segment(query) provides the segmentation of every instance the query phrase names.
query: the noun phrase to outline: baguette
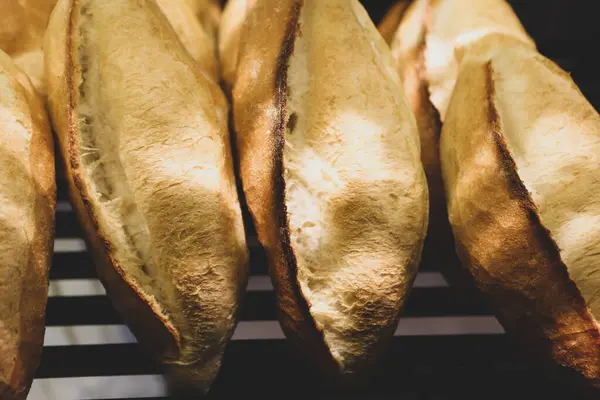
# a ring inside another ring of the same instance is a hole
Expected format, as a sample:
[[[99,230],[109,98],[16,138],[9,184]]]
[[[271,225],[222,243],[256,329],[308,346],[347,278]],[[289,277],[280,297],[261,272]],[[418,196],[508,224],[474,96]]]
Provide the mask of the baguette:
[[[429,101],[443,121],[440,143],[440,160],[449,216],[460,260],[470,271],[477,285],[489,300],[506,330],[535,358],[588,387],[600,387],[600,338],[598,323],[600,312],[600,275],[594,265],[597,259],[595,221],[600,215],[595,193],[600,190],[597,160],[599,154],[600,118],[565,72],[538,53],[535,46],[506,2],[498,0],[443,0],[421,1],[417,0],[402,18],[392,44],[394,55],[401,66],[416,50],[421,52],[420,74],[405,73],[407,85],[427,85]],[[428,107],[416,108],[416,113],[428,113]]]
[[[247,279],[248,251],[235,182],[227,123],[228,108],[225,97],[216,83],[200,69],[180,42],[168,21],[153,0],[60,0],[53,13],[46,37],[46,65],[49,87],[49,107],[66,166],[71,200],[84,229],[96,263],[98,274],[115,306],[140,342],[165,368],[173,388],[178,391],[200,393],[208,390],[220,367],[223,350],[234,329]]]
[[[42,46],[45,32],[51,12],[57,0],[0,0],[0,49],[12,57],[17,65],[28,75],[39,94],[45,97],[46,91],[46,84],[44,74],[44,66]]]
[[[404,96],[387,47],[358,1],[336,0],[259,0],[248,10],[239,35],[239,53],[234,64],[233,107],[242,182],[249,208],[255,222],[259,239],[265,248],[276,293],[281,325],[287,336],[328,375],[347,383],[360,382],[392,337],[405,299],[415,277],[427,224],[428,199],[424,173],[419,160],[419,139],[415,122]],[[264,26],[270,26],[269,34],[265,36]]]
[[[0,172],[0,264],[0,399],[5,400],[25,399],[39,364],[44,335],[45,311],[48,294],[48,276],[52,252],[56,195],[53,144],[48,121],[43,105],[27,76],[19,70],[7,54],[0,50]]]
[[[442,272],[450,283],[463,289],[473,287],[473,281],[457,257],[451,228],[448,219],[439,155],[439,143],[443,117],[456,77],[458,66],[454,56],[455,52],[484,38],[491,48],[493,38],[514,37],[533,47],[534,43],[527,35],[505,0],[417,0],[411,3],[404,0],[397,3],[386,16],[378,28],[387,36],[411,108],[416,118],[421,140],[421,157],[428,181],[430,204],[430,213],[428,233],[424,247],[421,268],[441,265]]]
[[[441,157],[450,217],[460,256],[496,310],[500,322],[529,352],[540,360],[554,362],[565,375],[596,389],[600,388],[600,246],[600,173],[597,166],[600,153],[600,116],[584,97],[566,72],[520,41],[507,39],[503,46],[467,49],[462,56],[458,77],[447,112],[441,138]]]

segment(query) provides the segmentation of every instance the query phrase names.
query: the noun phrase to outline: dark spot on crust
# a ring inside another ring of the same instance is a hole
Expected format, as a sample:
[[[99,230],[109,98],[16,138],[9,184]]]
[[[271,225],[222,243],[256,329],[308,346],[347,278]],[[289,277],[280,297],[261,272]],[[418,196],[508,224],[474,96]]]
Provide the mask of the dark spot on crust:
[[[298,118],[296,113],[292,113],[289,118],[286,126],[287,128],[288,133],[293,133],[297,124],[297,122]]]
[[[290,318],[294,324],[300,325],[301,332],[295,332],[304,343],[304,348],[308,347],[310,353],[307,357],[317,361],[317,365],[327,374],[337,378],[338,367],[325,343],[322,330],[317,327],[310,313],[310,303],[302,294],[298,279],[297,258],[291,246],[288,212],[285,201],[285,186],[283,156],[285,143],[285,134],[288,124],[295,125],[297,121],[297,116],[287,116],[287,96],[289,95],[288,76],[289,61],[293,53],[296,38],[300,35],[300,13],[304,4],[304,0],[294,0],[280,53],[277,59],[277,66],[275,86],[275,102],[278,112],[274,126],[275,137],[274,141],[275,149],[273,174],[272,178],[274,183],[275,215],[281,246],[282,279],[288,284],[293,296],[294,305],[299,313],[299,320],[283,309],[279,309],[285,319]]]

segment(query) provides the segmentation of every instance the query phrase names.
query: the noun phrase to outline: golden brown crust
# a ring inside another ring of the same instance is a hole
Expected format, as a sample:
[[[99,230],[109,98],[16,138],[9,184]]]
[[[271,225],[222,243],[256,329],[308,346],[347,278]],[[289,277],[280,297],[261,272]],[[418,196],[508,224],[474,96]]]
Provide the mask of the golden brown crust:
[[[82,40],[80,19],[93,12],[96,18],[109,18],[92,2],[88,10],[81,8],[82,0],[60,0],[52,17],[46,40],[49,87],[49,103],[65,164],[71,201],[83,227],[97,266],[98,273],[114,305],[139,341],[156,359],[165,365],[168,375],[176,390],[207,391],[220,366],[223,348],[232,334],[238,315],[238,309],[247,277],[247,252],[244,241],[241,216],[235,192],[231,155],[226,138],[226,120],[217,116],[226,114],[225,100],[217,85],[195,68],[195,64],[176,39],[166,20],[152,3],[126,2],[112,5],[124,7],[118,12],[130,12],[148,25],[139,27],[141,38],[162,51],[166,43],[164,74],[172,73],[170,67],[177,68],[182,80],[177,82],[172,96],[183,103],[185,99],[176,95],[192,97],[186,102],[197,115],[197,121],[187,117],[192,114],[183,112],[180,120],[175,121],[176,116],[160,110],[149,116],[153,106],[142,117],[160,119],[160,124],[154,125],[164,136],[185,134],[196,140],[204,134],[195,123],[204,123],[214,146],[206,145],[203,151],[218,159],[205,168],[201,161],[185,153],[180,162],[192,164],[200,171],[217,172],[206,179],[191,180],[185,173],[177,171],[175,175],[166,174],[162,163],[140,172],[165,181],[146,179],[137,189],[138,199],[151,193],[146,203],[135,204],[142,212],[146,229],[153,233],[152,252],[170,245],[172,258],[156,256],[162,274],[147,284],[136,275],[140,269],[146,273],[147,265],[126,265],[130,260],[123,256],[114,232],[107,231],[107,214],[92,187],[93,179],[82,155],[86,117],[81,110],[87,95],[85,82],[90,65],[82,65],[82,59],[88,62]],[[126,162],[145,161],[156,155],[154,143],[140,143],[132,150],[122,150]],[[196,225],[196,214],[185,215],[176,207],[170,208],[159,201],[168,198],[173,202],[188,205],[188,212],[209,211],[204,225]],[[179,141],[161,143],[168,147],[158,154],[178,150]],[[163,101],[164,92],[145,98],[149,102]],[[139,110],[128,96],[130,110],[124,121]],[[127,174],[127,184],[133,187],[134,177],[139,168]],[[134,77],[128,83],[141,87],[145,82]],[[184,83],[195,88],[188,93],[180,92]],[[112,66],[129,59],[116,57]],[[150,29],[144,32],[144,27],[153,24],[157,33]],[[142,133],[133,137],[152,141]],[[168,215],[172,226],[160,221]],[[227,231],[226,240],[216,239],[214,235],[222,236]],[[139,149],[149,150],[144,154],[132,154]],[[126,131],[120,135],[121,144],[125,142]],[[133,76],[135,69],[124,71]],[[165,295],[161,288],[172,290]],[[200,149],[193,145],[185,148]],[[204,226],[212,232],[203,231]]]
[[[272,71],[262,84],[261,97],[247,100],[257,103],[257,107],[273,108],[274,112],[270,118],[256,122],[252,120],[256,117],[244,111],[248,108],[244,84],[245,76],[237,76],[238,85],[234,89],[234,106],[236,110],[236,127],[258,125],[256,129],[272,132],[265,141],[263,135],[247,133],[242,137],[238,135],[238,143],[241,177],[248,202],[249,209],[255,220],[258,233],[267,251],[269,266],[277,292],[277,304],[282,328],[298,347],[302,344],[302,353],[312,359],[328,373],[337,369],[324,342],[321,334],[310,317],[306,300],[300,292],[297,276],[295,255],[290,245],[286,206],[284,199],[285,183],[283,176],[283,149],[286,118],[286,92],[288,63],[293,50],[296,37],[299,33],[298,20],[303,1],[288,0],[280,2],[281,6],[274,13],[257,6],[247,18],[266,18],[277,28],[272,29],[264,49],[267,53],[263,59],[273,64],[263,66]],[[245,39],[251,33],[242,31],[242,35]],[[239,71],[249,71],[243,64]],[[256,17],[257,12],[269,14]],[[238,134],[242,129],[236,128]],[[248,41],[255,39],[251,36]],[[250,61],[246,59],[240,62]]]
[[[91,196],[83,182],[84,178],[82,168],[79,162],[78,148],[80,147],[80,136],[76,110],[78,105],[75,100],[79,98],[77,81],[81,79],[81,68],[77,67],[75,39],[78,34],[76,28],[79,16],[79,0],[72,0],[68,9],[68,27],[66,41],[66,66],[65,77],[68,94],[67,105],[68,121],[67,139],[62,141],[63,152],[68,156],[67,174],[69,182],[69,196],[80,222],[86,233],[97,268],[99,276],[115,306],[138,339],[141,345],[154,354],[158,354],[159,359],[175,359],[179,356],[180,340],[178,332],[162,313],[144,300],[145,296],[129,278],[114,257],[110,242],[99,229],[98,218],[90,201]]]
[[[336,364],[324,342],[322,330],[317,327],[310,314],[308,301],[301,292],[298,277],[298,268],[296,256],[290,242],[290,229],[289,216],[285,199],[286,185],[284,175],[284,159],[283,161],[286,125],[289,118],[287,109],[288,75],[289,63],[297,36],[301,35],[299,22],[300,12],[303,5],[303,0],[298,0],[293,3],[288,17],[284,38],[277,61],[277,69],[275,89],[276,97],[277,116],[274,122],[274,146],[275,150],[274,159],[273,179],[275,191],[275,205],[277,225],[281,242],[281,252],[280,261],[275,264],[273,269],[278,285],[278,309],[280,313],[282,326],[292,339],[301,338],[303,345],[303,351],[306,351],[327,374],[337,370]]]
[[[449,203],[449,212],[461,260],[468,266],[478,285],[498,312],[499,321],[526,350],[542,360],[553,361],[587,380],[593,386],[600,387],[600,336],[598,325],[589,311],[581,294],[569,276],[555,243],[547,230],[541,223],[537,209],[519,176],[504,139],[495,104],[494,84],[490,62],[462,66],[442,134],[442,163]],[[459,110],[465,104],[469,104],[469,114]]]
[[[406,294],[415,276],[427,221],[427,194],[420,164],[416,125],[404,98],[385,43],[374,28],[365,11],[356,0],[326,2],[289,0],[284,2],[259,2],[249,10],[242,32],[237,73],[233,86],[233,104],[243,186],[259,237],[266,249],[276,290],[281,325],[287,335],[325,374],[350,384],[359,384],[393,335]],[[264,35],[261,26],[271,26],[270,35]],[[370,57],[364,57],[363,51],[372,52]]]
[[[30,82],[10,61],[6,55],[0,53],[0,69],[13,80],[17,96],[23,99],[27,109],[15,110],[16,113],[23,113],[30,122],[31,127],[28,153],[22,162],[29,165],[22,172],[29,171],[31,184],[31,199],[23,199],[24,203],[31,202],[29,213],[30,222],[24,221],[24,229],[26,224],[32,223],[32,236],[27,239],[27,264],[20,273],[21,281],[15,281],[14,285],[20,285],[18,312],[20,325],[15,331],[18,332],[18,350],[14,360],[11,377],[6,377],[6,371],[0,371],[0,398],[8,400],[25,399],[38,367],[43,343],[45,323],[45,313],[48,291],[48,275],[51,261],[54,231],[54,215],[56,194],[53,144],[48,119],[42,103]],[[8,378],[8,382],[2,382],[3,378]],[[12,340],[4,336],[3,340]],[[0,264],[0,268],[8,267]]]

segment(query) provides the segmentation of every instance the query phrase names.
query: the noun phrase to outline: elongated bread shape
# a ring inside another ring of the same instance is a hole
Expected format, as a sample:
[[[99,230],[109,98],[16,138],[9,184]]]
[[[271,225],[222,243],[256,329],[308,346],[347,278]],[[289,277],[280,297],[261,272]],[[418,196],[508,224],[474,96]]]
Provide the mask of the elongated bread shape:
[[[51,259],[54,230],[54,215],[56,195],[53,144],[48,120],[41,101],[27,76],[19,70],[7,54],[0,50],[0,307],[0,400],[25,399],[38,366],[44,337],[45,311],[48,293],[48,275]]]
[[[220,77],[216,46],[217,40],[216,22],[209,18],[204,17],[207,13],[215,18],[218,18],[220,7],[216,4],[203,0],[189,1],[191,0],[155,0],[173,27],[182,43],[186,49],[203,70],[217,83]]]
[[[552,360],[592,386],[600,388],[600,237],[600,172],[597,167],[600,154],[600,117],[577,88],[567,73],[520,41],[514,41],[511,45],[497,47],[486,52],[479,49],[468,50],[463,59],[442,132],[441,158],[448,199],[449,214],[461,258],[498,311],[498,316],[505,328],[531,352],[543,360]]]
[[[44,35],[51,12],[57,0],[0,0],[0,49],[12,57],[17,65],[28,75],[36,89],[43,97],[46,93],[46,85],[44,73],[43,46]]]
[[[500,44],[505,40],[519,40],[534,49],[534,44],[525,32],[518,19],[505,0],[417,0],[411,3],[401,0],[388,13],[379,28],[388,38],[402,83],[419,128],[421,147],[421,157],[428,181],[430,204],[429,226],[421,263],[422,267],[440,266],[446,278],[454,285],[464,288],[472,287],[472,280],[457,258],[451,229],[448,220],[439,153],[439,138],[441,130],[441,118],[444,114],[456,79],[461,52],[466,48],[476,46],[484,51]]]
[[[276,290],[281,324],[286,334],[328,374],[355,381],[371,366],[393,335],[403,303],[415,277],[426,229],[428,203],[425,176],[419,160],[419,142],[416,124],[405,99],[387,47],[358,1],[322,0],[261,0],[249,11],[242,29],[239,55],[233,89],[233,105],[242,180],[249,207],[255,220],[259,239],[266,249]],[[269,34],[265,36],[264,26],[270,26]]]
[[[153,0],[60,0],[52,16],[45,43],[51,115],[68,173],[70,194],[79,218],[87,233],[99,274],[115,306],[138,339],[166,368],[175,388],[207,390],[219,369],[224,348],[234,329],[247,276],[247,252],[241,212],[237,195],[227,128],[227,103],[218,85],[202,72],[178,40],[172,28]]]

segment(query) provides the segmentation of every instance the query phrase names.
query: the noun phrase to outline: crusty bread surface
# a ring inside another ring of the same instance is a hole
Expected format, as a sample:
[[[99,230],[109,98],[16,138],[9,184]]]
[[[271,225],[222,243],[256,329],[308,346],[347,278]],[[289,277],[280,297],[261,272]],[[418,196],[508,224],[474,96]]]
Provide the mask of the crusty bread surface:
[[[455,56],[462,48],[484,40],[491,47],[495,38],[511,37],[518,38],[533,46],[531,39],[526,35],[517,18],[504,0],[417,0],[413,2],[399,1],[389,12],[378,28],[387,37],[407,96],[419,128],[421,144],[421,157],[428,181],[430,204],[430,214],[428,232],[423,252],[421,267],[428,268],[440,266],[444,275],[452,285],[466,289],[472,287],[472,279],[460,263],[456,254],[451,228],[448,219],[439,155],[439,138],[441,130],[441,121],[456,78],[458,63]]]
[[[600,153],[600,118],[575,85],[568,74],[539,54],[507,2],[500,0],[416,0],[398,18],[391,14],[386,24],[398,24],[391,46],[409,99],[418,121],[427,121],[433,109],[445,121],[441,129],[440,156],[449,216],[459,256],[495,309],[502,324],[525,349],[575,381],[586,382],[588,387],[600,387],[600,347],[598,325],[600,310],[600,274],[597,265],[597,219],[600,212],[596,192],[600,190],[600,175],[596,172]],[[423,140],[435,125],[419,123],[424,165],[427,173],[433,165],[426,161],[428,140]],[[435,201],[433,181],[429,179],[432,208]]]
[[[41,100],[27,76],[13,62],[8,55],[0,50],[0,172],[0,265],[0,399],[5,400],[25,399],[39,364],[44,335],[45,311],[48,293],[48,275],[51,259],[54,230],[54,215],[56,194],[53,145],[48,119]]]
[[[155,0],[173,27],[182,43],[191,56],[197,61],[200,67],[206,71],[215,82],[220,80],[219,66],[216,47],[217,41],[217,26],[220,9],[217,2],[211,2],[204,0]]]
[[[177,38],[176,33],[153,0],[60,0],[52,16],[45,42],[50,111],[68,174],[70,195],[96,261],[98,272],[115,306],[138,339],[164,366],[175,389],[207,392],[219,369],[223,350],[235,327],[247,278],[247,248],[235,183],[227,124],[228,107],[221,89],[192,58]]]
[[[480,287],[497,309],[500,320],[510,333],[529,351],[574,373],[577,380],[585,379],[591,386],[600,387],[600,347],[599,312],[600,272],[598,268],[598,230],[600,178],[597,160],[600,155],[600,117],[565,72],[531,48],[516,42],[509,46],[497,47],[486,54],[480,51],[468,52],[463,60],[442,133],[441,157],[448,198],[449,213],[461,258],[469,267]],[[463,104],[469,104],[469,112],[464,112]]]
[[[238,44],[224,32],[220,42],[239,47],[233,82],[233,108],[243,187],[261,242],[266,249],[276,290],[281,324],[288,337],[325,372],[348,382],[358,380],[373,364],[393,335],[403,303],[415,277],[427,224],[428,198],[424,173],[420,163],[419,140],[415,121],[404,95],[388,48],[358,1],[335,0],[325,1],[263,0],[241,11],[246,16],[237,35]],[[226,9],[223,21],[229,32],[236,32],[226,20],[228,13]],[[265,36],[264,26],[270,26],[269,34]]]

